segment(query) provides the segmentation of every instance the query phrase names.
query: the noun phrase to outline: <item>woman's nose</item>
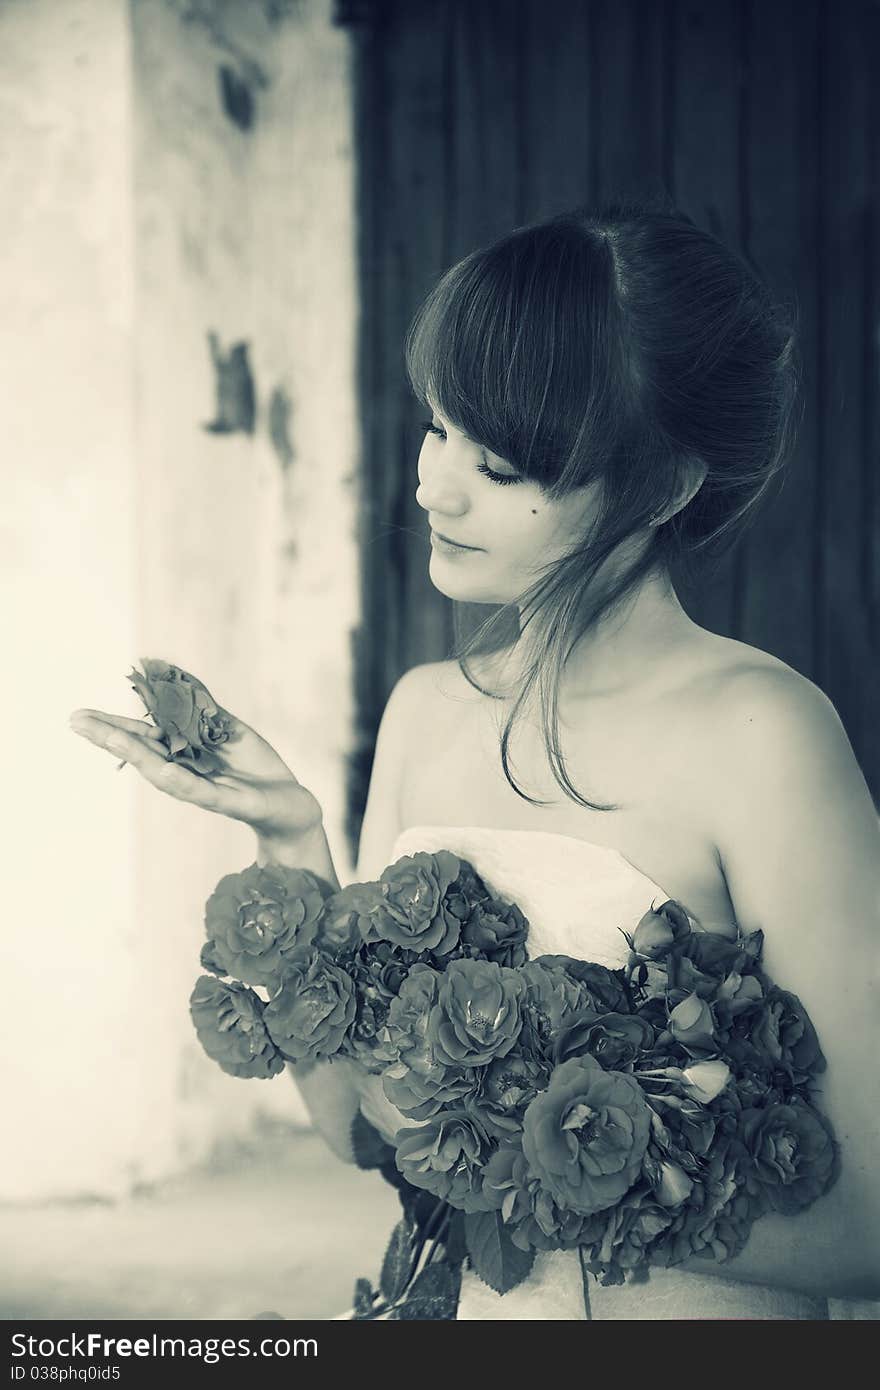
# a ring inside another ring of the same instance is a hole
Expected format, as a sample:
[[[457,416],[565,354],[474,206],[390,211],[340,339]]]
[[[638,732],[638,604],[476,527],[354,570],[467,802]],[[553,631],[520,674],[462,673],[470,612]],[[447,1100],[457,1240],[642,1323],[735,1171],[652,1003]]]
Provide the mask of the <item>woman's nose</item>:
[[[468,510],[468,501],[465,491],[446,473],[441,469],[430,469],[420,466],[419,471],[419,483],[415,495],[416,503],[427,512],[441,513],[445,515],[460,516]]]

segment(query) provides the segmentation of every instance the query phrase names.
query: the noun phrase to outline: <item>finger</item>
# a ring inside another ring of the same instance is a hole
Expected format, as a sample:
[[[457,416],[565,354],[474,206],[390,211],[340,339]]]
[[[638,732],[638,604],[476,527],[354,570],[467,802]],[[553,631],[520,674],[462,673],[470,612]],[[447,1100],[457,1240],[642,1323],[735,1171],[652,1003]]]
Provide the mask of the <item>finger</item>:
[[[72,719],[70,726],[73,732],[111,753],[123,757],[134,765],[139,766],[141,757],[145,756],[153,761],[157,767],[166,761],[166,754],[163,746],[154,737],[142,736],[139,732],[131,733],[126,731],[100,719],[84,718],[79,721]]]
[[[130,763],[149,783],[167,794],[210,810],[222,810],[221,802],[225,800],[223,791],[214,787],[210,779],[193,772],[169,757],[151,741],[109,726],[104,726],[110,731],[98,734],[94,741],[106,750]]]
[[[241,785],[237,787],[217,785],[215,781],[191,771],[179,763],[166,757],[153,741],[115,727],[99,719],[86,721],[88,725],[76,729],[98,746],[131,764],[152,785],[169,795],[211,811],[245,821],[258,821],[265,817],[267,798],[263,789]]]
[[[262,789],[245,785],[234,786],[201,776],[172,761],[166,761],[157,770],[151,766],[137,769],[159,789],[181,800],[187,801],[204,809],[248,823],[258,824],[266,818],[268,798]]]
[[[90,721],[110,725],[123,731],[148,737],[154,740],[160,740],[162,736],[162,731],[154,725],[145,721],[88,709],[81,709],[73,712],[69,719],[73,725],[85,724]]]

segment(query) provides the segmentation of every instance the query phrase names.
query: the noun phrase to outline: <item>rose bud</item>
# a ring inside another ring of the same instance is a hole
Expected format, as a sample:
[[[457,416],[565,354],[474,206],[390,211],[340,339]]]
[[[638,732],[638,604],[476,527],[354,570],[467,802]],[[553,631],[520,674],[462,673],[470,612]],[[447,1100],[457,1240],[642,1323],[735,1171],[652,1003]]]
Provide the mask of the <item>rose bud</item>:
[[[643,915],[636,927],[632,937],[628,938],[631,949],[629,963],[631,970],[641,959],[658,960],[663,958],[674,944],[690,932],[689,918],[682,908],[673,900],[668,900],[657,910],[651,909]]]
[[[661,1206],[668,1207],[678,1206],[688,1198],[693,1187],[693,1181],[677,1164],[664,1160],[660,1165],[660,1179],[659,1184],[655,1186],[655,1196],[657,1201]]]
[[[726,1003],[729,1015],[733,1017],[762,999],[763,989],[759,979],[753,975],[742,975],[736,971],[728,973],[717,989],[715,998]]]
[[[694,1063],[682,1072],[682,1089],[689,1098],[706,1105],[716,1098],[726,1086],[730,1078],[730,1069],[723,1060],[707,1060]]]
[[[230,739],[232,732],[232,717],[217,705],[203,683],[183,669],[158,659],[142,658],[143,674],[134,667],[128,678],[161,734],[160,744],[167,750],[169,757],[194,772],[207,777],[224,771],[223,759],[214,751]]]
[[[707,1048],[714,1046],[714,1028],[713,1017],[709,1005],[696,994],[692,993],[674,1007],[669,1016],[669,1030],[673,1038],[685,1048]]]

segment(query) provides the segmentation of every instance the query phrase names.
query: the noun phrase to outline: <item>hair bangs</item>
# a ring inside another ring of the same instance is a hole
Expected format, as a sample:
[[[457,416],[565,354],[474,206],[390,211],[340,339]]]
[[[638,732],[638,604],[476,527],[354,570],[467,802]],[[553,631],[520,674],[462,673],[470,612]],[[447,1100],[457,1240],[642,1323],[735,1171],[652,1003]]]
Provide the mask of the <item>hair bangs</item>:
[[[602,243],[585,249],[584,229],[559,225],[556,237],[527,228],[501,243],[471,254],[445,274],[424,301],[411,324],[406,343],[406,366],[415,394],[472,439],[504,459],[523,476],[559,496],[603,474],[625,409],[614,397],[615,370],[608,353],[612,266]]]

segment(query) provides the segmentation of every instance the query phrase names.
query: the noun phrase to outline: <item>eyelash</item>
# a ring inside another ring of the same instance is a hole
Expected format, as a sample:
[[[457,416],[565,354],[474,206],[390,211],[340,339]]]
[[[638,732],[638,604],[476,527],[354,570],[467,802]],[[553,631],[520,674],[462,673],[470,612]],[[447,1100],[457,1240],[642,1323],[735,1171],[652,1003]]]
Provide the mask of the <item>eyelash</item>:
[[[516,475],[500,474],[494,471],[486,463],[484,458],[476,466],[477,471],[490,480],[501,485],[518,484],[522,480]],[[421,421],[421,430],[426,434],[430,433],[442,439],[446,439],[446,433],[431,421]]]

